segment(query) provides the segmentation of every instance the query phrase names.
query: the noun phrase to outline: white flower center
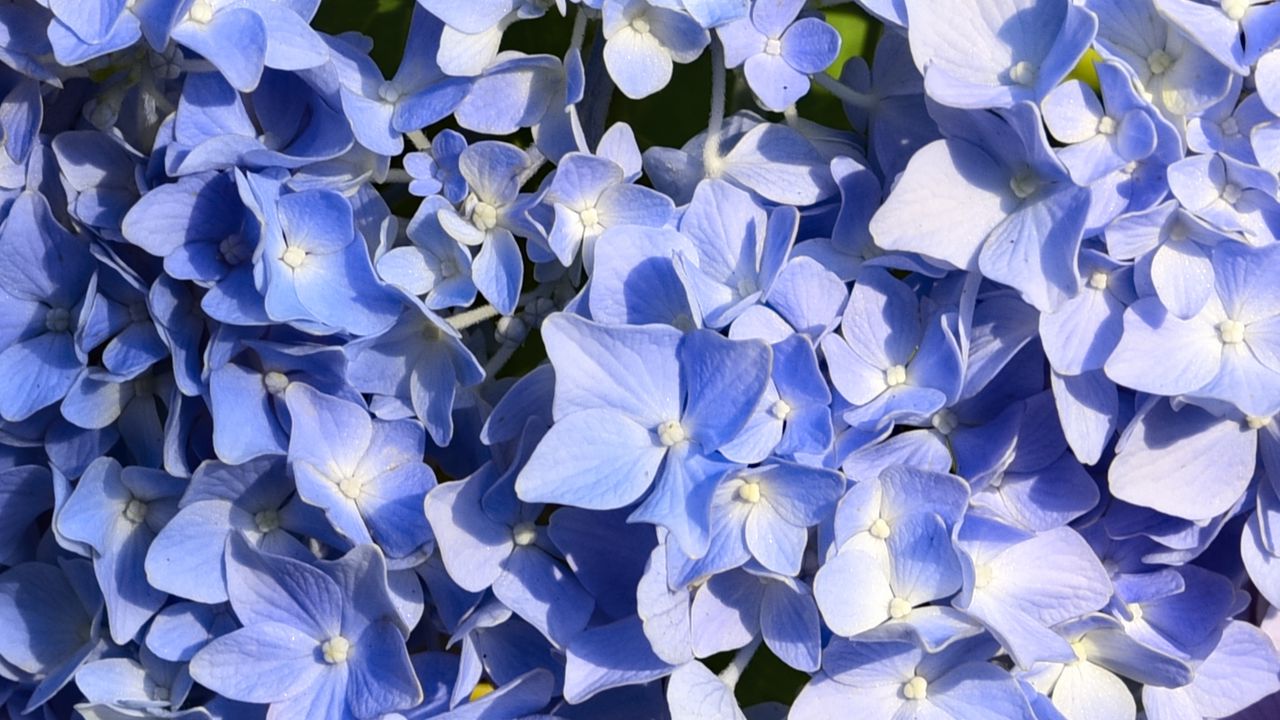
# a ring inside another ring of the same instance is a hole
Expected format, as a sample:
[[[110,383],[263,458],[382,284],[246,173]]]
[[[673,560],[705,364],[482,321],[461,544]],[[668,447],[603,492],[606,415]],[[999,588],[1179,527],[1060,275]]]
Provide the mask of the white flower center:
[[[1117,128],[1117,124],[1114,119],[1109,116],[1104,116],[1098,121],[1097,130],[1098,133],[1104,135],[1113,135]]]
[[[55,307],[50,309],[46,312],[45,321],[46,329],[50,332],[64,332],[69,329],[70,317],[70,312],[65,308]]]
[[[459,266],[453,257],[446,257],[438,261],[438,274],[443,278],[449,278],[458,274],[459,270]]]
[[[337,635],[325,641],[321,646],[321,652],[326,663],[332,664],[336,664],[344,662],[349,658],[351,650],[351,643],[344,637]]]
[[[1273,418],[1269,416],[1259,416],[1249,415],[1245,417],[1245,422],[1248,428],[1255,430],[1261,429],[1269,425]]]
[[[1175,60],[1169,53],[1162,49],[1157,49],[1147,56],[1147,64],[1152,75],[1161,75],[1168,71]]]
[[[1126,609],[1132,618],[1129,622],[1137,622],[1143,618],[1143,609],[1139,603],[1130,603],[1126,605]]]
[[[651,25],[646,15],[642,14],[634,18],[630,22],[630,27],[637,33],[644,35],[650,33],[651,29]]]
[[[900,597],[894,597],[890,602],[888,610],[889,614],[892,619],[900,619],[910,614],[912,607],[911,603],[907,599]]]
[[[531,522],[523,522],[518,524],[513,528],[512,535],[513,542],[518,546],[523,547],[533,544],[537,538],[537,529],[535,524]]]
[[[766,41],[764,52],[771,56],[777,56],[781,54],[782,48],[781,39],[771,38]]]
[[[1238,136],[1240,133],[1240,129],[1239,124],[1236,118],[1233,116],[1225,119],[1218,125],[1223,135],[1230,137]]]
[[[759,290],[759,285],[756,277],[748,276],[739,277],[736,284],[736,290],[738,298],[744,298],[751,295]]]
[[[891,528],[887,521],[878,517],[873,521],[868,530],[869,534],[873,537],[880,540],[885,540],[891,535]]]
[[[776,419],[781,420],[786,420],[794,409],[785,401],[780,399],[772,404],[769,409],[769,414]]]
[[[189,11],[188,16],[190,20],[198,24],[208,24],[213,18],[214,12],[214,8],[210,0],[195,0]]]
[[[1245,335],[1245,327],[1243,323],[1232,319],[1229,319],[1219,322],[1216,327],[1220,340],[1224,344],[1237,344],[1243,342]]]
[[[1010,188],[1014,195],[1020,199],[1024,199],[1035,193],[1040,187],[1040,180],[1032,170],[1028,169],[1024,169],[1012,177],[1010,181]]]
[[[142,523],[146,518],[149,508],[147,503],[136,498],[131,498],[126,505],[122,515],[132,523],[138,524]]]
[[[1247,0],[1220,0],[1220,6],[1225,15],[1233,21],[1238,22],[1243,19],[1249,8],[1250,4]]]
[[[1071,648],[1075,656],[1077,662],[1083,662],[1087,660],[1087,653],[1082,639],[1071,643]]]
[[[909,700],[924,700],[927,696],[927,689],[928,683],[924,678],[917,675],[912,677],[909,681],[904,684],[902,690],[904,697]]]
[[[1036,81],[1038,77],[1038,68],[1029,62],[1025,61],[1020,61],[1010,68],[1009,73],[1010,79],[1015,83],[1026,86],[1033,85]]]
[[[761,487],[759,482],[755,480],[747,480],[737,489],[737,498],[741,501],[748,504],[757,504],[761,499]]]
[[[671,447],[679,444],[685,442],[688,438],[687,432],[683,425],[677,420],[668,420],[659,425],[656,431],[660,442],[664,447]]]
[[[479,229],[485,231],[492,230],[497,224],[498,213],[496,208],[492,205],[486,202],[480,201],[474,207],[472,211],[472,220],[474,225]]]
[[[1087,283],[1091,288],[1098,290],[1105,290],[1109,284],[1109,274],[1102,270],[1094,270],[1089,276]]]
[[[885,371],[885,382],[888,387],[894,387],[905,383],[907,378],[906,368],[902,365],[893,365]]]
[[[1223,188],[1220,195],[1222,200],[1228,204],[1233,206],[1238,203],[1242,196],[1243,191],[1239,186],[1232,183],[1228,183]]]
[[[345,496],[350,499],[356,499],[362,494],[363,482],[359,479],[352,476],[341,478],[338,484],[339,490]]]
[[[245,245],[239,235],[232,235],[222,240],[219,245],[219,253],[227,264],[232,265],[237,265],[249,258],[249,254]]]
[[[984,564],[980,564],[975,567],[975,579],[974,583],[976,589],[981,589],[986,587],[992,582],[993,576],[993,569],[988,565]]]
[[[263,384],[267,391],[272,395],[277,396],[282,395],[291,383],[288,377],[283,373],[276,371],[270,371],[263,375]]]
[[[579,220],[586,230],[593,230],[599,226],[599,213],[596,208],[590,207],[579,212]]]
[[[956,429],[959,423],[958,419],[954,412],[944,408],[933,415],[931,419],[931,424],[936,430],[944,435],[948,435]]]
[[[402,94],[398,85],[392,81],[385,81],[379,86],[378,93],[379,97],[384,101],[388,103],[394,103],[398,101]]]
[[[276,510],[267,509],[257,513],[254,518],[255,524],[259,532],[264,533],[269,533],[279,528],[280,524],[279,512]]]
[[[280,258],[282,262],[291,268],[297,269],[305,262],[307,255],[306,251],[299,247],[293,246],[289,246],[285,251]]]

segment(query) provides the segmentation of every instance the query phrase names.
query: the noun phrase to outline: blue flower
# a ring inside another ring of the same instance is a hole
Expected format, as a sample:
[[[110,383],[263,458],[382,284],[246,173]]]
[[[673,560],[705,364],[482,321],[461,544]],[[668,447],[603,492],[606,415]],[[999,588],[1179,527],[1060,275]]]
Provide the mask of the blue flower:
[[[709,33],[692,18],[678,11],[655,5],[645,0],[604,0],[602,8],[605,43],[604,59],[610,75],[621,91],[628,97],[637,99],[649,96],[666,86],[671,79],[674,63],[689,63],[697,58],[710,41]]]
[[[17,197],[0,228],[0,278],[4,278],[0,302],[7,320],[0,338],[0,378],[0,416],[11,421],[23,420],[64,398],[87,360],[76,348],[72,338],[94,267],[84,242],[69,233],[55,221],[45,197],[31,191]]]
[[[944,521],[934,513],[921,513],[894,524],[887,537],[879,537],[883,532],[878,525],[862,538],[847,544],[836,554],[825,562],[816,575],[814,589],[824,619],[835,634],[853,637],[886,621],[907,619],[915,608],[954,594],[962,586],[961,568]],[[887,575],[879,557],[860,549],[862,543],[883,543],[889,558],[889,571]]]
[[[1213,651],[1196,666],[1194,677],[1187,685],[1175,689],[1149,685],[1144,687],[1142,696],[1145,708],[1157,713],[1179,713],[1186,717],[1189,711],[1204,716],[1227,716],[1240,711],[1280,689],[1276,674],[1280,666],[1269,651],[1273,646],[1269,637],[1257,628],[1241,621],[1233,621],[1226,627]]]
[[[482,592],[490,587],[501,602],[544,634],[556,645],[563,647],[586,625],[592,611],[592,600],[566,567],[549,549],[545,529],[535,522],[543,506],[515,503],[510,486],[511,478],[502,474],[491,464],[468,478],[440,485],[427,496],[425,510],[446,567],[462,588],[471,592]]]
[[[56,564],[29,562],[16,565],[0,573],[0,617],[8,631],[0,635],[0,656],[6,665],[29,678],[34,686],[24,713],[44,704],[68,683],[82,664],[106,650],[101,621],[103,598],[88,562],[76,559],[65,559]]]
[[[213,73],[196,74],[185,79],[174,122],[172,142],[165,147],[164,166],[170,174],[178,176],[231,167],[262,169],[276,167],[293,168],[336,158],[352,146],[352,136],[344,118],[327,104],[325,100],[295,75],[269,72],[252,96],[251,106],[223,76]],[[282,96],[296,97],[298,102],[286,104],[280,102]],[[151,242],[162,242],[165,238],[153,238]]]
[[[928,144],[913,156],[899,181],[870,223],[875,243],[884,249],[912,251],[955,268],[981,271],[984,276],[1017,288],[1028,303],[1043,311],[1053,309],[1064,298],[1074,294],[1078,284],[1075,267],[1089,204],[1089,193],[1074,184],[1047,142],[1037,109],[1029,103],[1020,103],[1001,113],[978,113],[946,116],[956,121],[952,137]]]
[[[718,28],[717,33],[725,46],[725,62],[727,67],[734,68],[742,65],[750,87],[766,109],[779,112],[792,105],[807,93],[810,86],[809,75],[824,71],[835,59],[842,43],[839,34],[821,19],[812,17],[797,18],[805,3],[796,0],[781,2],[757,2],[752,5],[750,18],[743,18]]]
[[[426,434],[418,423],[406,420],[387,421],[372,419],[364,408],[350,401],[325,395],[303,383],[290,384],[284,394],[292,424],[288,450],[289,465],[296,480],[299,497],[322,510],[336,529],[354,545],[377,543],[390,557],[401,558],[422,548],[432,537],[422,510],[423,498],[436,481],[432,470],[422,462]]]
[[[468,146],[465,137],[451,130],[443,130],[433,138],[429,150],[408,153],[403,159],[405,170],[414,178],[409,187],[410,192],[426,197],[439,193],[451,202],[461,202],[466,192],[466,181],[459,172],[458,161],[460,154]]]
[[[404,644],[407,631],[395,611],[387,585],[385,562],[377,550],[368,545],[358,546],[339,559],[310,565],[294,559],[259,554],[236,534],[227,543],[227,589],[236,615],[244,627],[210,642],[192,658],[189,668],[193,679],[227,697],[245,702],[270,704],[274,717],[366,718],[411,707],[422,700],[422,690],[413,672]]]
[[[835,639],[823,652],[823,672],[803,688],[791,711],[807,718],[839,718],[853,702],[863,709],[868,720],[889,720],[911,713],[970,720],[992,717],[1029,719],[1034,717],[1014,678],[1005,670],[988,661],[995,645],[984,637],[956,643],[935,654],[928,654],[911,644],[899,642],[862,642]]]
[[[152,541],[144,565],[148,582],[157,589],[204,603],[227,602],[223,551],[228,536],[240,532],[257,548],[270,553],[306,559],[308,551],[288,530],[313,530],[302,522],[296,509],[285,504],[295,490],[285,474],[283,456],[261,458],[233,466],[214,461],[205,462],[196,470],[179,504],[179,509]],[[211,575],[216,575],[221,580],[211,582]]]
[[[1278,18],[1276,10],[1254,0],[1225,0],[1211,4],[1194,0],[1157,0],[1156,5],[1158,11],[1199,46],[1235,73],[1247,75],[1252,64],[1256,62],[1264,50],[1280,39],[1280,32],[1276,26]]]
[[[1059,85],[1046,96],[1041,105],[1049,132],[1058,140],[1069,145],[1057,152],[1076,182],[1085,186],[1123,167],[1128,163],[1143,159],[1155,151],[1157,143],[1156,127],[1162,120],[1156,111],[1136,93],[1129,77],[1118,63],[1097,63],[1095,67],[1102,90],[1102,103],[1082,81],[1074,80]]]
[[[267,314],[277,321],[300,321],[361,335],[375,334],[390,327],[399,311],[399,302],[391,292],[379,284],[371,265],[367,247],[356,229],[351,206],[345,198],[332,191],[311,190],[267,199],[266,216],[255,278],[263,287]]]
[[[0,561],[8,565],[16,565],[18,559],[25,555],[32,538],[33,525],[39,516],[53,507],[52,479],[48,469],[37,465],[19,465],[0,471]]]
[[[113,458],[100,458],[88,468],[71,494],[56,511],[56,522],[61,536],[87,546],[105,600],[112,638],[120,645],[132,641],[141,628],[165,603],[167,595],[148,584],[144,567],[147,552],[157,534],[177,511],[177,496],[183,491],[184,481],[157,470],[141,467],[122,468]]]
[[[924,76],[926,92],[935,100],[954,107],[973,108],[1006,107],[1021,101],[1039,101],[1068,74],[1092,41],[1100,22],[1090,13],[1068,0],[1040,1],[1018,0],[996,8],[986,8],[974,0],[906,0],[904,4],[911,22],[908,36],[916,66]],[[957,17],[971,18],[973,22],[955,23]]]
[[[674,329],[655,326],[609,328],[561,314],[547,321],[542,332],[557,373],[555,421],[516,480],[517,492],[527,502],[553,502],[595,509],[617,509],[640,499],[656,483],[656,487],[632,518],[662,525],[671,530],[684,550],[695,557],[705,552],[709,530],[709,500],[716,478],[730,467],[711,455],[739,433],[764,390],[772,360],[769,347],[758,341],[732,341],[705,330],[683,337]]]
[[[453,414],[460,390],[477,384],[485,377],[483,368],[452,327],[424,307],[415,306],[406,310],[396,325],[380,335],[357,339],[344,348],[349,363],[346,378],[357,389],[406,404],[425,426],[433,441],[441,446],[449,445],[454,431]]]
[[[855,285],[841,321],[841,334],[826,335],[821,345],[834,387],[855,408],[845,414],[845,421],[856,427],[883,427],[904,421],[924,424],[958,396],[962,372],[959,350],[945,310],[923,317],[916,295],[906,285],[881,269],[866,268]]]
[[[124,714],[144,708],[149,715],[173,716],[184,703],[192,687],[191,677],[181,664],[165,661],[143,648],[137,661],[131,658],[106,658],[87,663],[76,672],[75,683],[87,700],[87,705],[76,706],[78,711],[88,716],[97,711],[109,715],[114,711]]]
[[[562,264],[569,266],[582,246],[586,265],[591,266],[593,242],[609,227],[623,225],[664,227],[674,214],[674,207],[670,199],[648,188],[626,183],[623,168],[608,158],[579,153],[570,153],[562,158],[543,198],[555,210],[555,220],[547,242]]]
[[[455,241],[443,228],[437,216],[438,212],[453,212],[453,206],[444,197],[434,196],[425,199],[409,223],[406,235],[411,244],[392,248],[377,258],[376,269],[382,279],[412,295],[423,297],[423,303],[432,310],[469,306],[474,302],[477,290],[472,274],[472,258],[466,247]]]
[[[1280,403],[1268,389],[1280,382],[1280,373],[1270,327],[1276,322],[1276,304],[1271,300],[1272,286],[1263,279],[1279,255],[1271,248],[1256,249],[1235,242],[1218,246],[1213,252],[1214,290],[1201,310],[1187,320],[1173,315],[1154,297],[1143,298],[1125,310],[1123,334],[1105,369],[1113,381],[1139,390],[1166,395],[1186,394],[1230,403],[1249,416],[1268,417],[1280,410]],[[1153,366],[1150,359],[1160,356],[1161,362]]]
[[[1228,91],[1232,72],[1199,47],[1160,14],[1153,0],[1089,0],[1084,6],[1096,15],[1098,32],[1095,44],[1103,58],[1118,60],[1128,66],[1141,92],[1168,116],[1178,117],[1193,114],[1210,106]]]
[[[1079,618],[1104,606],[1111,598],[1113,587],[1101,563],[1078,533],[1066,526],[1038,534],[1027,533],[975,515],[970,515],[958,531],[957,538],[964,578],[964,587],[955,602],[956,607],[983,623],[1002,644],[1019,667],[1029,668],[1037,662],[1051,661],[1066,662],[1075,657],[1070,645],[1050,628],[1058,623]]]
[[[711,543],[706,554],[694,561],[688,561],[671,569],[673,583],[683,584],[711,573],[740,566],[752,558],[771,573],[787,576],[799,575],[810,528],[828,515],[843,489],[843,480],[835,472],[785,463],[769,463],[727,475],[718,485],[712,499]]]
[[[460,208],[442,207],[435,212],[443,230],[464,246],[481,248],[473,260],[472,279],[479,291],[503,314],[510,314],[515,307],[523,280],[523,261],[514,233],[528,235],[528,221],[523,217],[533,202],[519,196],[519,189],[530,167],[530,158],[518,148],[504,143],[485,141],[468,146],[459,156],[459,169],[471,189]]]
[[[708,180],[699,184],[680,221],[679,229],[692,243],[695,253],[679,266],[690,293],[702,310],[704,324],[719,329],[730,323],[751,305],[767,300],[770,290],[794,244],[799,217],[784,208],[768,214],[746,193],[723,181]]]
[[[744,646],[759,638],[775,655],[797,670],[813,673],[819,666],[821,623],[811,590],[805,582],[748,568],[715,575],[697,591],[689,611],[694,651],[699,658]]]

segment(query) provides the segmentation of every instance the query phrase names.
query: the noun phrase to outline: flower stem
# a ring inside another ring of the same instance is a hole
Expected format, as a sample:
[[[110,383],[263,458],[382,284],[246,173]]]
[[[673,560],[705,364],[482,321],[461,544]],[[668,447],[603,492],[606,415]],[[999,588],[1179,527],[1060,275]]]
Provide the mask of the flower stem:
[[[570,45],[570,50],[581,50],[583,43],[588,19],[586,10],[579,6],[575,11],[575,16]]]
[[[485,365],[485,377],[491,380],[495,378],[497,374],[511,358],[516,350],[521,346],[522,342],[507,342],[502,344]]]
[[[446,319],[449,324],[456,330],[463,330],[500,315],[500,313],[492,304],[487,304],[482,306],[454,314]]]
[[[383,183],[395,183],[406,184],[411,183],[414,179],[406,170],[395,168],[390,168],[387,173]]]
[[[420,129],[406,133],[406,136],[418,151],[429,151],[431,147],[431,143],[425,134]]]
[[[718,38],[713,38],[711,44],[711,62],[712,66],[711,85],[711,103],[707,134],[703,150],[703,163],[705,174],[709,177],[719,176],[721,162],[720,143],[725,114],[726,92],[726,71],[723,47]]]
[[[761,637],[757,636],[752,642],[738,651],[733,658],[728,666],[721,671],[718,677],[732,691],[735,687],[743,672],[759,647],[761,642]]]
[[[878,98],[874,95],[857,91],[833,78],[824,72],[812,74],[812,80],[842,101],[843,103],[866,109],[873,108],[878,102]]]

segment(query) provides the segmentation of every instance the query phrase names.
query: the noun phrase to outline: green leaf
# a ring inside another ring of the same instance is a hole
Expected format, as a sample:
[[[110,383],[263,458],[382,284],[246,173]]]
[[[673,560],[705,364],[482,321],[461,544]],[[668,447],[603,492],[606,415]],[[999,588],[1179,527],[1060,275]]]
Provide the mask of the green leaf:
[[[1092,87],[1095,91],[1099,91],[1100,87],[1095,65],[1095,63],[1103,62],[1103,58],[1093,49],[1090,47],[1068,76],[1068,79],[1075,79],[1080,80]]]
[[[864,57],[869,63],[883,28],[881,24],[860,8],[850,5],[826,10],[827,22],[835,28],[840,35],[842,42],[840,52],[835,62],[827,71],[830,76],[838,78],[841,70],[847,60],[854,57]]]
[[[762,645],[757,651],[745,669],[734,692],[742,708],[765,702],[777,702],[790,706],[810,676],[792,668],[779,659],[766,647]]]

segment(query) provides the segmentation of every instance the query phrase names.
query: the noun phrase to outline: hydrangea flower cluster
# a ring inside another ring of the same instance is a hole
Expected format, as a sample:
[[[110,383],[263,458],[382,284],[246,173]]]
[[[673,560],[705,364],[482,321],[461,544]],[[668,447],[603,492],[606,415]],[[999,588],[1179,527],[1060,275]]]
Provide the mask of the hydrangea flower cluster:
[[[664,719],[1251,720],[1280,717],[1280,16],[1265,0],[416,0],[396,71],[385,75],[365,34],[316,30],[320,0],[0,0],[0,701],[5,717],[338,720]],[[652,142],[618,110],[648,102],[675,116],[671,82],[710,72],[707,128],[677,148]],[[877,18],[876,43],[852,58],[831,21],[838,12]],[[524,52],[511,29],[565,27],[552,52]],[[806,109],[825,97],[844,116],[819,123]]]

